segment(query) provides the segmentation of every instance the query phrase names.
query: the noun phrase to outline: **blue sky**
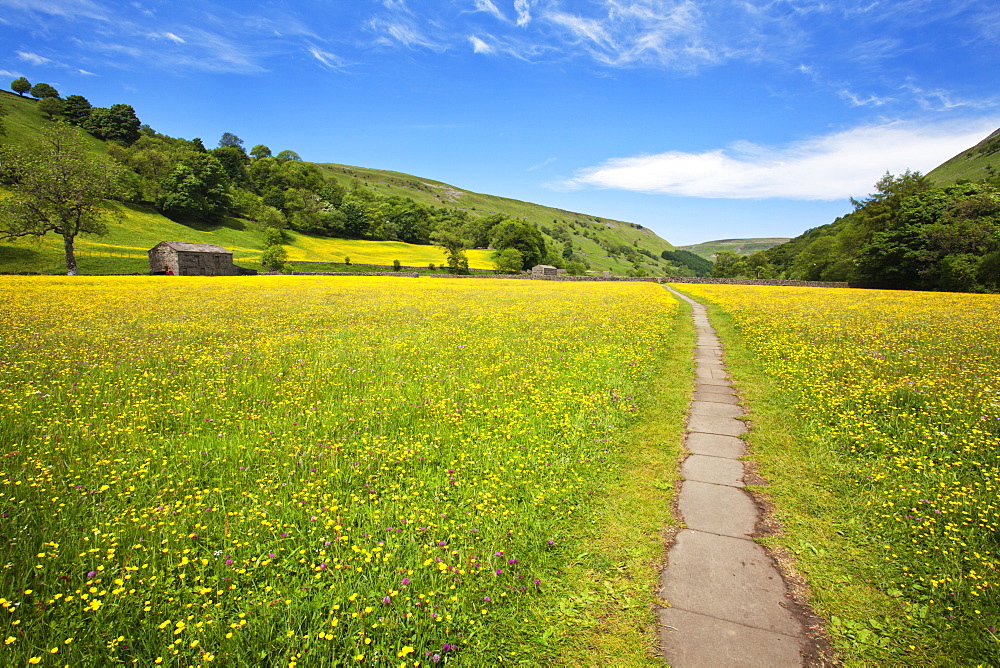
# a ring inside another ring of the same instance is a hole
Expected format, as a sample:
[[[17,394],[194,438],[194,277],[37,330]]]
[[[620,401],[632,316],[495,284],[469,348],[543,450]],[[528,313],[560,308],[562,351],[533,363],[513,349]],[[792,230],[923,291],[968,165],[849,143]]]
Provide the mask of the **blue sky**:
[[[849,196],[865,196],[882,173],[928,170],[1000,128],[1000,5],[994,0],[679,0],[376,0],[220,1],[0,0],[0,77],[51,83],[64,95],[81,93],[96,106],[131,103],[142,121],[168,135],[202,139],[212,147],[224,131],[277,150],[293,149],[305,159],[403,171],[470,189],[643,224],[676,245],[732,237],[793,236],[850,211]]]

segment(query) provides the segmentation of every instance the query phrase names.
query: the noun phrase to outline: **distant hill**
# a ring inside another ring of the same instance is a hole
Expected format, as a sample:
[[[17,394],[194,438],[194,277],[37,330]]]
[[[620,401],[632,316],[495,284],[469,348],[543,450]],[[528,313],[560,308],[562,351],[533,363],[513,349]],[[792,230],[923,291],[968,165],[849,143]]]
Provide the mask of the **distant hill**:
[[[789,238],[750,238],[748,239],[728,239],[711,241],[690,245],[678,246],[678,249],[689,251],[711,261],[715,254],[724,251],[731,251],[744,256],[748,256],[771,248],[789,241]]]
[[[360,187],[379,197],[402,197],[426,206],[464,211],[476,217],[497,214],[524,219],[538,226],[550,248],[561,255],[568,242],[574,255],[584,259],[592,270],[624,274],[640,268],[652,275],[684,273],[662,257],[663,251],[672,251],[675,247],[641,225],[470,191],[425,177],[391,171],[330,163],[316,163],[327,180],[335,181],[345,189]],[[123,205],[123,222],[112,225],[108,235],[101,237],[80,236],[77,241],[82,273],[105,273],[109,271],[140,271],[145,250],[165,239],[219,244],[233,249],[237,262],[252,267],[263,251],[262,230],[250,221],[230,217],[215,225],[169,220],[149,206]],[[439,247],[390,241],[353,240],[290,232],[287,247],[290,260],[341,262],[345,256],[356,262],[390,265],[397,259],[405,264],[442,264],[445,256]],[[59,273],[62,241],[51,235],[38,242],[21,241],[0,243],[0,272],[23,271]],[[1,119],[7,131],[0,143],[22,143],[37,135],[50,122],[38,108],[37,101],[1,91],[0,104],[9,112]],[[488,250],[468,250],[470,268],[493,268]],[[103,141],[90,137],[94,150],[106,152]],[[107,258],[99,263],[88,258]]]

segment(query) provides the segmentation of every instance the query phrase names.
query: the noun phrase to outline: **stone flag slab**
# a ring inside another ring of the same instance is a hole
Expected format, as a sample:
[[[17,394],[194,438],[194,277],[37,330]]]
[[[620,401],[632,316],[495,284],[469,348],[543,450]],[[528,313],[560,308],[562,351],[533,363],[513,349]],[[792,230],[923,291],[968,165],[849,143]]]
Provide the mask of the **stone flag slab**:
[[[761,546],[749,540],[683,529],[677,536],[662,581],[661,595],[672,607],[763,630],[794,636],[802,635],[801,625],[784,606],[785,588],[781,576]]]

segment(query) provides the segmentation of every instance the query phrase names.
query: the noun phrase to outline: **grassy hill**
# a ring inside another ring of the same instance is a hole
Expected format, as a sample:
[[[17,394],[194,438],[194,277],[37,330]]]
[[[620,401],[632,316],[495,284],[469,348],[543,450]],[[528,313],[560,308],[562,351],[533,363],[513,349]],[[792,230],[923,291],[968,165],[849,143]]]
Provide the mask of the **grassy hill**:
[[[711,261],[714,255],[723,251],[731,251],[741,255],[748,256],[787,242],[789,238],[751,238],[747,239],[729,239],[710,241],[691,245],[679,246],[678,249],[686,250]]]
[[[674,246],[643,226],[623,221],[596,217],[590,215],[497,196],[473,192],[441,182],[398,172],[329,163],[319,163],[325,174],[347,188],[356,180],[382,195],[407,197],[426,205],[459,209],[480,216],[498,213],[514,218],[522,218],[537,225],[549,243],[560,246],[553,238],[552,231],[561,226],[574,228],[573,244],[595,269],[624,273],[632,267],[625,259],[608,257],[606,244],[624,245],[648,251],[658,259],[663,250],[673,250]],[[647,262],[647,269],[658,274],[659,263]]]
[[[525,219],[537,225],[553,248],[561,249],[562,243],[553,239],[560,229],[570,231],[575,252],[585,258],[593,270],[610,270],[621,275],[634,268],[621,254],[607,253],[609,248],[628,246],[643,252],[641,266],[652,275],[664,275],[667,264],[660,259],[661,251],[674,249],[672,245],[640,225],[469,191],[427,178],[391,171],[328,163],[319,165],[325,176],[349,188],[355,181],[381,195],[406,197],[423,204],[458,209],[480,216],[496,213]],[[263,246],[261,230],[246,221],[229,217],[219,225],[183,224],[166,218],[147,206],[117,205],[121,220],[112,224],[107,236],[82,236],[77,239],[78,259],[81,273],[146,273],[146,251],[160,241],[171,240],[219,244],[233,251],[236,263],[256,269]],[[387,241],[368,241],[328,238],[289,232],[286,247],[291,261],[342,262],[348,256],[352,263],[391,265],[395,259],[409,266],[442,265],[446,257],[439,247]],[[63,266],[61,239],[51,235],[35,241],[0,242],[0,273],[36,272],[41,273],[61,273]],[[50,122],[38,109],[36,100],[1,91],[0,103],[9,113],[2,119],[7,131],[0,142],[17,144],[29,140]],[[491,269],[493,265],[488,249],[475,249],[467,251],[471,269]],[[89,138],[94,151],[104,151],[103,141]]]
[[[955,184],[961,181],[971,181],[976,182],[986,179],[991,179],[995,177],[1000,169],[1000,128],[976,145],[960,153],[929,172],[926,176],[937,186],[943,186]]]

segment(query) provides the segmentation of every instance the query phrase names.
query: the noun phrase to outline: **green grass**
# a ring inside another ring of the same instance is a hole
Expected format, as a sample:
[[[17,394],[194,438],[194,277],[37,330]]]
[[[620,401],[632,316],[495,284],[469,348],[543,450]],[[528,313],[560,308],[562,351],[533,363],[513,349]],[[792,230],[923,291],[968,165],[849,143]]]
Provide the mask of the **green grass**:
[[[0,397],[7,415],[0,425],[4,577],[0,589],[6,627],[5,662],[20,665],[37,656],[45,665],[151,665],[160,656],[164,665],[390,665],[441,662],[463,664],[651,665],[656,573],[676,470],[680,425],[691,384],[691,328],[667,293],[656,285],[279,276],[247,278],[51,277],[0,279]]]
[[[975,146],[957,155],[930,171],[927,176],[937,186],[951,185],[961,180],[977,182],[984,179],[995,178],[1000,171],[1000,152],[996,151],[1000,138],[1000,131],[994,133]]]

